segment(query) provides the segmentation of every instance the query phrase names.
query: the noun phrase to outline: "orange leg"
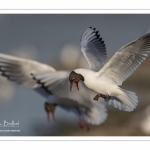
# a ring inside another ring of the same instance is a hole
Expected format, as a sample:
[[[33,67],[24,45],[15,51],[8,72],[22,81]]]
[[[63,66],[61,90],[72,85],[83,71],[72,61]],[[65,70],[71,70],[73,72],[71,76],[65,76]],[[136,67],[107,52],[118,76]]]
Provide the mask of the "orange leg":
[[[86,110],[85,114],[86,116],[86,127],[87,131],[90,131],[90,125],[87,121],[88,114]]]
[[[52,112],[51,112],[53,120],[55,121],[54,111]]]
[[[79,119],[78,124],[80,128],[80,129],[84,129],[84,127],[81,121],[81,113],[82,112],[78,111],[79,115]]]

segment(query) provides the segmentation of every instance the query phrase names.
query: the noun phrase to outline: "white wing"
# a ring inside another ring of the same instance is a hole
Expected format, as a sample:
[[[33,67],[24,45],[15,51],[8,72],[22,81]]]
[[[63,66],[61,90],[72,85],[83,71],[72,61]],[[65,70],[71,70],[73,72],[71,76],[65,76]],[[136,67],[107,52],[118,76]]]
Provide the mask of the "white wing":
[[[79,92],[74,85],[71,93],[70,91],[70,87],[69,76],[70,72],[68,71],[56,71],[58,72],[46,73],[39,73],[33,74],[34,79],[36,80],[38,84],[41,84],[41,88],[43,88],[47,91],[58,97],[70,99],[74,100],[80,104],[85,106],[89,106],[89,108],[91,104],[90,100],[92,100],[91,95],[89,93],[90,90],[81,82],[79,84],[79,90],[80,88]]]
[[[53,72],[56,70],[50,66],[43,64],[39,63],[35,61],[30,60],[21,58],[21,59],[16,57],[3,54],[0,54],[0,69],[1,75],[5,77],[9,80],[16,82],[18,84],[20,84],[31,88],[35,88],[38,92],[41,92],[39,88],[38,88],[39,86],[33,78],[33,76],[31,74],[39,72]]]
[[[99,75],[106,78],[112,82],[118,85],[120,85],[134,72],[147,57],[149,52],[150,52],[150,33],[148,33],[140,38],[124,46],[119,50],[115,53],[115,54],[105,65],[99,72]]]
[[[104,42],[103,40],[102,42],[102,39],[98,33],[98,31],[95,31],[95,28],[91,28],[91,27],[87,29],[84,33],[81,38],[81,50],[83,53],[88,62],[89,66],[90,69],[95,71],[99,71],[104,65],[106,61],[107,57],[106,48]]]

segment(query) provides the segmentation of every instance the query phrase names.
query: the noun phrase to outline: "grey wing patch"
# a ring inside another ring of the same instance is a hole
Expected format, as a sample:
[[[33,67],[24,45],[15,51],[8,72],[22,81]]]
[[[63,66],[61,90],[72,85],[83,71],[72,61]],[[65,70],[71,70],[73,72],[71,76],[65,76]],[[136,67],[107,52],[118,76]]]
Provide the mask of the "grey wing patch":
[[[107,58],[107,54],[106,49],[104,42],[100,36],[98,32],[95,28],[90,27],[90,28],[87,29],[84,33],[81,38],[81,50],[83,53],[87,61],[88,61],[89,67],[91,70],[98,71],[102,68],[105,63]]]
[[[6,78],[11,81],[15,82],[15,83],[30,87],[36,86],[35,83],[35,81],[33,80],[29,80],[29,78],[24,71],[25,70],[22,70],[21,66],[18,64],[14,62],[8,63],[1,60],[0,61],[0,68],[1,76],[2,76]]]
[[[119,85],[123,84],[121,83],[126,80],[141,64],[147,57],[149,52],[150,52],[150,33],[149,33],[144,36],[124,46],[119,50],[115,53],[115,54],[105,65],[99,72],[99,75],[105,77],[106,77],[115,83],[115,84]]]
[[[50,66],[43,64],[39,63],[35,61],[24,59],[23,58],[21,59],[16,57],[3,54],[0,54],[0,68],[1,76],[3,76],[9,80],[21,85],[29,87],[35,89],[33,88],[38,88],[39,86],[36,82],[31,75],[32,73],[43,72],[53,72],[56,70]]]

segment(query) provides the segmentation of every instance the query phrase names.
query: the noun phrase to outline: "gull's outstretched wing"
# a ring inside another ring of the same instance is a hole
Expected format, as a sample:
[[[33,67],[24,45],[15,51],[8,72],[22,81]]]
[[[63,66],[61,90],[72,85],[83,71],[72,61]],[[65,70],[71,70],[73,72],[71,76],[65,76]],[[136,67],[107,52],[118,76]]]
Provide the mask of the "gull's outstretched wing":
[[[150,52],[150,33],[148,33],[140,38],[124,46],[115,53],[115,54],[105,65],[99,72],[99,76],[102,77],[106,78],[112,82],[118,85],[122,85],[123,81],[124,81],[136,70],[147,57],[149,52]]]
[[[1,75],[7,78],[7,79],[12,81],[18,84],[19,84],[35,89],[39,87],[39,86],[33,78],[31,74],[39,72],[53,72],[56,70],[50,66],[43,64],[40,63],[35,61],[16,57],[3,54],[0,54],[0,69]],[[38,88],[37,90],[39,90]]]
[[[81,82],[80,81],[79,86],[80,90],[78,91],[74,85],[71,93],[70,90],[70,83],[68,77],[69,79],[69,71],[56,71],[58,72],[46,73],[39,73],[33,74],[33,78],[37,81],[38,84],[41,84],[41,88],[42,88],[49,92],[58,97],[70,99],[74,100],[80,104],[85,106],[89,106],[90,107],[91,102],[89,101],[93,99],[89,93],[89,89]]]
[[[104,42],[103,40],[102,42],[102,39],[98,33],[95,28],[91,28],[91,27],[87,29],[84,33],[81,38],[81,50],[83,53],[87,61],[88,61],[89,67],[91,70],[98,71],[103,67],[106,61],[107,57],[106,48]]]

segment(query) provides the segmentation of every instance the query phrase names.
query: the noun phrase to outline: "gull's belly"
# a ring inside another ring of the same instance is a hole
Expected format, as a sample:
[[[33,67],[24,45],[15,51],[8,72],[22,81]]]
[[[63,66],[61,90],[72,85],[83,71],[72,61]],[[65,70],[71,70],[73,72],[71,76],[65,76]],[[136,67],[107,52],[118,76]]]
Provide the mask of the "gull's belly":
[[[99,80],[93,79],[95,80],[91,80],[87,82],[85,82],[86,86],[91,89],[97,93],[99,93],[105,95],[110,95],[110,96],[115,94],[112,93],[116,93],[115,92],[118,87],[118,86],[106,81],[98,79]]]

